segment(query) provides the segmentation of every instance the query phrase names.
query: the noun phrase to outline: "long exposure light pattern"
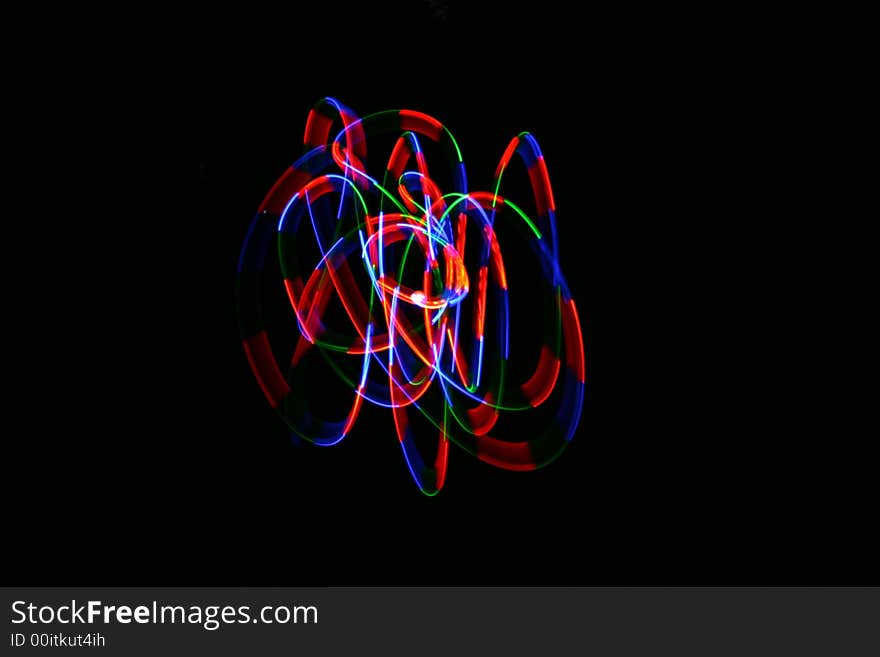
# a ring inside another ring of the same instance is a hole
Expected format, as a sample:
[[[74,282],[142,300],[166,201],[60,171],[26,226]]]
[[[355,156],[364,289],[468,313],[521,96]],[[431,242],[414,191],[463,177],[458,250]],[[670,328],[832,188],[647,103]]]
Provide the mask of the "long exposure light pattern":
[[[531,470],[551,462],[573,438],[583,404],[585,369],[581,329],[576,307],[559,267],[554,198],[544,157],[533,135],[522,133],[511,140],[497,166],[491,191],[469,191],[462,154],[450,131],[436,119],[415,110],[389,110],[360,118],[335,99],[324,98],[309,113],[304,134],[305,154],[282,175],[265,197],[247,233],[238,264],[237,296],[241,337],[249,364],[266,398],[296,435],[319,446],[336,445],[351,431],[365,402],[390,409],[397,437],[412,476],[424,494],[433,495],[444,486],[450,441],[489,464],[512,470]],[[503,223],[535,253],[539,300],[526,298],[528,320],[540,326],[541,342],[531,353],[511,353],[512,323],[506,267],[498,235]],[[263,321],[264,271],[276,256],[296,325],[289,363],[283,370]],[[323,418],[312,412],[305,399],[317,367],[333,369],[350,393],[337,418]],[[546,403],[552,407],[540,429],[511,439],[490,435],[502,414],[533,411]],[[531,189],[533,216],[502,193],[504,173],[517,160],[525,167]],[[378,173],[367,166],[367,144],[386,138],[391,155]],[[448,192],[429,174],[427,146],[441,159]],[[523,358],[531,373],[517,381],[510,381],[512,358]],[[424,430],[433,435],[432,460],[423,458]]]

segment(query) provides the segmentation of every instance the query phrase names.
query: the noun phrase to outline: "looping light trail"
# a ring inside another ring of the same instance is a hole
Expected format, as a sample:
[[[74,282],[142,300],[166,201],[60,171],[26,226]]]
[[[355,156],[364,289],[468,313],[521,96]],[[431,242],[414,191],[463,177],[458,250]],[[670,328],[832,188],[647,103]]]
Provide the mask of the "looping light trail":
[[[388,110],[360,118],[335,99],[324,98],[309,112],[304,137],[305,154],[282,175],[266,196],[248,230],[238,263],[237,292],[240,332],[247,358],[265,397],[296,435],[317,445],[335,445],[351,431],[365,402],[390,409],[400,446],[412,476],[424,494],[434,495],[444,486],[450,441],[491,465],[513,470],[531,470],[551,462],[572,439],[581,415],[585,382],[584,350],[578,313],[559,266],[555,205],[547,167],[536,139],[526,132],[513,138],[497,164],[492,191],[469,191],[461,152],[450,131],[430,115],[408,110]],[[530,321],[540,326],[542,344],[530,354],[511,354],[510,334],[518,329],[511,319],[507,271],[498,234],[503,226],[521,236],[536,257],[535,275],[542,299],[524,298]],[[286,373],[277,359],[263,321],[262,304],[266,260],[277,256],[298,337]],[[311,412],[306,402],[310,356],[320,353],[322,366],[329,364],[351,392],[338,418],[324,419]],[[552,408],[542,429],[509,439],[490,435],[502,414],[531,412],[549,404]],[[503,176],[516,158],[525,168],[531,188],[533,216],[501,193]],[[390,135],[394,144],[383,171],[371,170],[367,164],[367,141]],[[428,463],[416,443],[417,421],[436,434],[436,446]],[[448,192],[429,173],[425,146],[441,156]],[[510,381],[511,358],[535,364],[530,376]],[[330,307],[338,301],[344,329],[336,329]]]

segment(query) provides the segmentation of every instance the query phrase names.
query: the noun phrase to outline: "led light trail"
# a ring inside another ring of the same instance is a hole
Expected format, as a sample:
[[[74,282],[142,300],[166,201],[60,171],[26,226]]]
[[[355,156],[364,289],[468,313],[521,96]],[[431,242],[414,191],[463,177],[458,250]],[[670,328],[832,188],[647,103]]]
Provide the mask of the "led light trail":
[[[514,137],[498,162],[491,191],[469,191],[462,154],[450,131],[436,119],[417,111],[389,110],[360,118],[338,101],[326,97],[311,110],[305,127],[305,154],[286,171],[267,194],[249,228],[239,259],[236,282],[240,332],[248,362],[267,400],[296,435],[319,446],[336,445],[351,431],[365,403],[389,409],[406,463],[421,491],[432,496],[444,486],[450,441],[489,464],[512,470],[531,470],[553,461],[572,439],[581,414],[585,382],[584,350],[578,313],[559,266],[555,205],[547,167],[537,141],[527,132]],[[535,279],[534,288],[522,302],[529,321],[539,328],[540,344],[513,354],[511,335],[518,331],[512,317],[507,267],[521,264],[504,262],[500,234],[521,240],[535,257],[527,274]],[[296,334],[289,362],[277,358],[263,319],[264,285],[287,296],[295,321]],[[350,391],[335,417],[320,417],[308,407],[306,392],[317,367],[331,368]],[[539,431],[528,430],[525,435],[493,435],[501,415],[534,412],[540,407],[549,409]],[[532,217],[506,193],[505,172],[516,164],[525,167],[530,188]],[[384,139],[391,154],[378,170],[368,166],[367,145]],[[446,191],[428,171],[429,152],[438,156]],[[511,381],[512,359],[521,359],[531,373]],[[283,281],[266,280],[267,265],[276,257]],[[418,431],[420,445],[426,431],[433,442],[428,459],[415,437]]]

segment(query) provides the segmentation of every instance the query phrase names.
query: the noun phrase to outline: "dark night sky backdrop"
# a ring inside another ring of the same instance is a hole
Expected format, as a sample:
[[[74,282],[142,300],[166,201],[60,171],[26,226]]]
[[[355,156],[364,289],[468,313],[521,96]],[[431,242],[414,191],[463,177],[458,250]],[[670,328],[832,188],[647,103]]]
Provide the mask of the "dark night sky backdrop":
[[[14,90],[5,102],[16,164],[7,193],[15,285],[12,360],[23,367],[12,400],[24,420],[12,437],[11,515],[4,583],[157,584],[683,584],[878,583],[877,546],[868,529],[877,506],[867,439],[854,412],[867,401],[850,376],[854,348],[838,266],[847,248],[842,219],[861,212],[850,192],[863,171],[859,158],[860,88],[850,63],[862,58],[862,42],[840,25],[801,17],[611,16],[590,9],[587,22],[566,13],[565,3],[539,2],[527,17],[510,8],[399,2],[376,8],[330,3],[272,11],[162,8],[100,17],[78,13],[15,17],[4,52]],[[553,178],[563,244],[560,258],[584,321],[589,383],[584,419],[570,449],[551,467],[532,474],[500,472],[453,449],[447,486],[437,498],[424,498],[410,481],[386,413],[370,410],[341,447],[296,450],[250,375],[238,338],[233,301],[234,266],[249,220],[269,186],[297,156],[305,118],[314,101],[332,94],[361,114],[400,106],[425,111],[449,125],[461,145],[472,176],[486,181],[510,136],[527,129],[539,138]]]

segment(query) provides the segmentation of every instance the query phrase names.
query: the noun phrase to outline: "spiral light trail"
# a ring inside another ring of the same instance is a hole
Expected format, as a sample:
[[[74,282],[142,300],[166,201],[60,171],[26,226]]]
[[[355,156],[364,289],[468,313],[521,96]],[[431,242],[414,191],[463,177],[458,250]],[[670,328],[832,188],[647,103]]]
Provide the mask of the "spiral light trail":
[[[335,99],[324,98],[309,112],[304,135],[305,154],[283,174],[266,196],[248,230],[238,263],[237,292],[240,332],[247,358],[265,397],[296,435],[318,445],[336,445],[351,431],[365,402],[388,408],[409,470],[422,492],[432,496],[444,486],[450,441],[489,464],[512,470],[532,470],[553,460],[572,439],[581,415],[585,382],[584,350],[577,309],[559,267],[555,204],[547,167],[536,139],[526,132],[513,138],[498,162],[491,191],[469,191],[462,154],[450,131],[436,119],[415,110],[389,110],[360,118]],[[537,259],[536,285],[544,305],[527,297],[522,303],[535,309],[528,318],[540,326],[541,341],[531,354],[511,354],[511,335],[518,327],[511,319],[507,271],[498,232],[503,224],[530,246]],[[263,322],[264,285],[285,292],[296,321],[297,338],[289,362],[282,368]],[[333,369],[351,392],[337,418],[321,418],[309,410],[305,394],[314,362]],[[544,404],[555,407],[541,431],[511,438],[492,435],[501,414],[533,412]],[[502,192],[505,172],[518,160],[525,168],[531,188],[533,217]],[[371,170],[367,164],[367,144],[378,137],[394,144],[383,170]],[[416,443],[416,418],[436,436],[436,447],[427,461]],[[444,192],[428,171],[427,145],[440,155],[442,172],[452,189]],[[511,381],[509,364],[514,357],[536,364],[528,377]],[[277,258],[284,282],[268,281],[264,274],[269,258]],[[339,300],[345,329],[331,327],[329,307]]]

